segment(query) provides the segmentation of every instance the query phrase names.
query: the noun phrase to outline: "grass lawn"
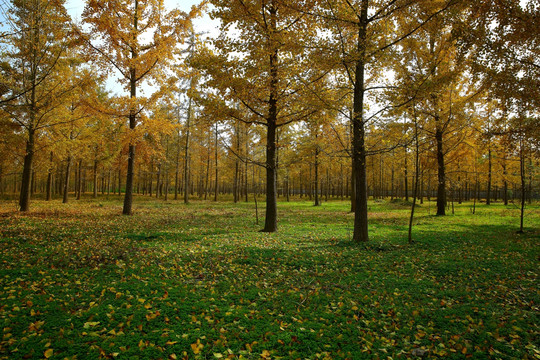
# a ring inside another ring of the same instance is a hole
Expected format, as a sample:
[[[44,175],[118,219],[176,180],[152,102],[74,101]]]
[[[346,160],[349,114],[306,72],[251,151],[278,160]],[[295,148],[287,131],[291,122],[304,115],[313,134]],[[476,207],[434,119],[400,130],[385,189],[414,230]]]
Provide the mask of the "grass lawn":
[[[423,203],[417,213],[414,230],[415,244],[407,245],[408,206],[402,203],[370,202],[370,243],[361,246],[350,243],[353,217],[346,202],[328,202],[317,208],[306,202],[279,203],[279,233],[272,234],[258,233],[263,224],[255,225],[254,203],[194,202],[187,206],[177,202],[135,197],[134,216],[121,216],[121,198],[71,200],[70,204],[34,200],[30,214],[17,214],[13,200],[0,202],[0,359],[46,358],[57,359],[226,359],[311,359],[462,358],[540,359],[539,283],[540,229],[540,205],[533,205],[526,210],[526,234],[517,234],[520,213],[516,205],[477,205],[476,214],[471,215],[471,204],[456,205],[455,214],[436,218],[434,204]]]

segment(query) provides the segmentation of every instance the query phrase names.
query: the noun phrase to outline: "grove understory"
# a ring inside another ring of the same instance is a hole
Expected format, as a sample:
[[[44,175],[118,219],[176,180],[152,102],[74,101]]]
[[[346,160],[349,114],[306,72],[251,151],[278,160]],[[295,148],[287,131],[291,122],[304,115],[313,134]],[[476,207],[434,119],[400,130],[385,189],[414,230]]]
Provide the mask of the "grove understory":
[[[436,203],[427,201],[417,205],[413,231],[414,244],[406,243],[410,204],[402,200],[368,202],[370,243],[358,244],[351,241],[354,217],[348,201],[323,201],[317,208],[307,201],[278,202],[279,233],[260,233],[261,224],[255,224],[255,203],[207,202],[193,200],[189,205],[137,196],[132,216],[121,216],[121,196],[93,199],[83,196],[82,200],[64,204],[34,199],[32,212],[18,212],[16,200],[0,202],[0,359],[44,358],[67,359],[119,358],[124,359],[305,359],[467,358],[538,359],[539,318],[538,261],[540,233],[540,204],[527,204],[524,233],[518,235],[520,204],[480,203],[465,202],[457,205],[444,217],[436,216]],[[264,204],[258,203],[262,224]]]

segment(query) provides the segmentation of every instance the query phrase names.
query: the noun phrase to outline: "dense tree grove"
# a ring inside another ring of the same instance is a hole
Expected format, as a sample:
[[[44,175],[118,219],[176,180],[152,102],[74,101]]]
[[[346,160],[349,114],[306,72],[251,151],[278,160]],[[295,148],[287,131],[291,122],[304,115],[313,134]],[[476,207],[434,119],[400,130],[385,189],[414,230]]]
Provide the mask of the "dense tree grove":
[[[455,201],[514,202],[522,207],[540,197],[540,43],[540,2],[507,0],[464,1],[460,0],[301,0],[209,0],[187,12],[166,9],[162,0],[87,0],[80,25],[70,20],[62,0],[13,0],[6,4],[0,41],[0,195],[4,199],[19,198],[19,211],[30,211],[32,196],[67,203],[70,197],[124,195],[124,215],[136,210],[137,196],[153,196],[164,200],[249,201],[266,200],[264,232],[278,231],[279,199],[303,198],[315,202],[350,199],[356,214],[353,240],[368,241],[368,199],[436,200],[435,214],[445,216]],[[220,24],[220,36],[203,41],[191,20],[207,11]],[[117,73],[127,96],[110,95],[105,86],[107,72]]]

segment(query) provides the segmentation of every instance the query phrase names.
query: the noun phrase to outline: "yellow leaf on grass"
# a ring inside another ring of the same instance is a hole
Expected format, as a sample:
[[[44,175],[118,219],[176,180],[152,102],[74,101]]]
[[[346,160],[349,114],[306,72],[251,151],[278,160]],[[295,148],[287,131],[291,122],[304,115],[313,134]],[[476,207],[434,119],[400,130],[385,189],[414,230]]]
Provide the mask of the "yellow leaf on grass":
[[[45,358],[49,358],[53,355],[54,351],[53,349],[47,349],[44,353]]]
[[[201,344],[199,338],[196,343],[191,344],[192,352],[193,350],[194,354],[198,354],[202,349],[204,346],[205,345]]]

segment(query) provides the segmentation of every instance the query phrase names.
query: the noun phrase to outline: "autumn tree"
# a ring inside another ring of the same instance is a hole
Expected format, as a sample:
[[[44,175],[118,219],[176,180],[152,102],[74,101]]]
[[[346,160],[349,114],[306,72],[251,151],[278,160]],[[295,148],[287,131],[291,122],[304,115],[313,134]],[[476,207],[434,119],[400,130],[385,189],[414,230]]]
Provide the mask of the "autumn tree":
[[[352,124],[352,152],[356,206],[353,239],[356,242],[368,241],[367,189],[366,166],[366,126],[373,117],[366,114],[365,103],[368,93],[380,89],[381,68],[393,48],[453,5],[458,0],[441,1],[407,0],[386,2],[362,0],[355,2],[321,1],[318,8],[311,14],[322,21],[328,31],[332,34],[323,45],[328,51],[328,55],[334,57],[336,66],[341,66],[348,79],[348,85],[352,90],[353,103],[351,120]],[[411,10],[420,5],[429,6],[430,11],[426,17],[422,18],[411,16]],[[406,27],[396,27],[400,19],[408,19]],[[306,11],[298,7],[301,12]]]
[[[208,103],[213,99],[207,100],[208,106],[220,108],[226,116],[246,123],[264,126],[266,130],[266,159],[264,165],[266,172],[266,216],[263,232],[275,232],[277,228],[277,196],[276,135],[279,128],[292,122],[301,120],[314,113],[309,103],[301,102],[306,93],[304,84],[316,81],[319,76],[316,66],[309,63],[309,54],[303,46],[315,35],[315,30],[302,15],[290,8],[292,1],[280,0],[246,2],[239,0],[230,1],[212,0],[213,9],[210,15],[221,20],[221,34],[214,42],[215,52],[208,50],[200,54],[194,64],[201,69],[208,78],[207,86],[217,89],[219,95],[215,96],[213,104]]]
[[[5,94],[4,111],[9,114],[11,121],[25,133],[26,149],[24,159],[19,204],[20,211],[28,211],[30,207],[31,182],[36,144],[44,129],[54,126],[58,121],[54,113],[62,103],[66,95],[72,88],[72,84],[65,82],[66,69],[70,68],[66,60],[66,51],[73,43],[69,28],[69,17],[66,12],[63,1],[39,0],[15,0],[12,4],[9,22],[13,29],[9,34],[0,39],[6,46],[4,54],[4,71],[10,74],[9,89]]]
[[[163,86],[148,99],[137,94],[137,90],[145,80],[155,80],[156,85],[169,84],[164,79],[166,75],[166,67],[172,59],[177,43],[183,41],[191,25],[190,20],[200,11],[200,7],[194,7],[188,15],[178,10],[166,11],[162,0],[150,0],[146,1],[132,0],[89,0],[82,15],[83,22],[89,27],[88,31],[92,36],[83,34],[94,53],[98,63],[116,70],[129,93],[128,97],[124,98],[123,106],[130,130],[128,160],[123,214],[131,214],[132,208],[136,145],[140,138],[135,131],[137,124],[143,121],[143,110],[154,102],[164,88]]]

